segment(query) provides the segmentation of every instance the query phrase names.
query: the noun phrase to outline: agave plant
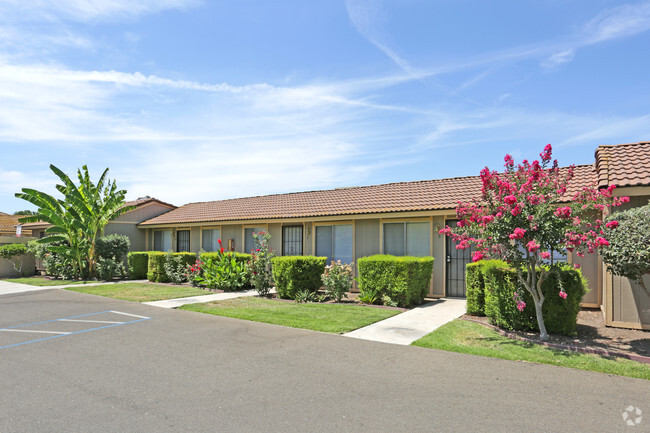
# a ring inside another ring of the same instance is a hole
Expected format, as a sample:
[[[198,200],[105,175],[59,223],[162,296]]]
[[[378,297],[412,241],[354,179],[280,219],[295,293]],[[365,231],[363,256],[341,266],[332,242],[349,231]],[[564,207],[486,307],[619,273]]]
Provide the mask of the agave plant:
[[[43,221],[52,225],[46,230],[47,236],[38,240],[39,243],[50,243],[58,241],[67,241],[67,245],[49,246],[50,250],[70,260],[77,276],[96,276],[96,240],[103,235],[103,231],[108,222],[122,214],[133,209],[133,206],[124,206],[125,190],[118,190],[115,180],[107,179],[108,168],[104,170],[96,184],[91,181],[86,164],[78,171],[79,187],[64,173],[54,165],[50,165],[50,169],[61,179],[62,184],[56,184],[56,189],[63,194],[63,199],[58,199],[48,194],[29,188],[23,188],[21,193],[16,193],[15,196],[23,199],[38,207],[36,214],[18,219],[22,223]]]

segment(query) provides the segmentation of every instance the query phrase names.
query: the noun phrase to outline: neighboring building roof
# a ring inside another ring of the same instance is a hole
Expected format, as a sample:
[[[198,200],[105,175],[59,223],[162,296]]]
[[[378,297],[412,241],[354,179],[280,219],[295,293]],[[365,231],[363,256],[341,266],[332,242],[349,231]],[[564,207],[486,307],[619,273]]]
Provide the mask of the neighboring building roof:
[[[16,226],[19,224],[18,219],[24,215],[11,215],[4,213],[0,212],[0,235],[9,236],[15,236],[16,230]],[[31,230],[25,230],[24,224],[23,229],[22,236],[28,237],[31,236]]]
[[[176,210],[177,206],[162,201],[148,196],[144,196],[146,197],[141,197],[135,200],[125,202],[123,207],[130,206],[134,206],[139,207],[149,203],[157,203],[171,208]],[[51,224],[41,221],[35,222],[22,224],[22,228],[37,229],[49,228]]]
[[[424,211],[454,209],[459,201],[468,202],[481,195],[481,182],[478,176],[432,180],[394,183],[378,185],[281,194],[186,204],[174,210],[140,223],[140,226],[180,223],[213,222],[240,220],[289,218],[349,215],[413,211]],[[596,181],[593,165],[576,166],[574,179],[571,183],[573,189],[566,194],[572,195],[585,185],[593,185]]]
[[[137,207],[153,202],[176,209],[178,207],[176,206],[148,196],[144,196],[132,201],[126,201],[124,205],[125,206],[135,206]]]
[[[598,187],[605,187],[613,184],[619,187],[631,186],[650,185],[650,142],[641,142],[637,143],[633,143],[614,145],[605,145],[599,146],[595,153],[596,162],[596,166],[598,174]]]

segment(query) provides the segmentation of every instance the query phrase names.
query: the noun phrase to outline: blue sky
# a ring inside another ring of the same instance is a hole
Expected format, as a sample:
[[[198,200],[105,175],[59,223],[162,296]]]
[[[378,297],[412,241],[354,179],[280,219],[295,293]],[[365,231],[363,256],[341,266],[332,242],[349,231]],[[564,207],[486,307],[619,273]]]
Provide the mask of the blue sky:
[[[550,142],[561,165],[592,163],[597,145],[650,140],[650,2],[584,1],[289,0],[261,1],[133,0],[10,0],[0,3],[0,211],[11,212],[30,206],[13,195],[25,186],[52,192],[56,179],[48,167],[52,163],[70,174],[86,163],[96,179],[106,166],[130,199],[147,194],[175,204],[265,194],[479,174],[481,167],[501,168],[504,154],[532,159]]]

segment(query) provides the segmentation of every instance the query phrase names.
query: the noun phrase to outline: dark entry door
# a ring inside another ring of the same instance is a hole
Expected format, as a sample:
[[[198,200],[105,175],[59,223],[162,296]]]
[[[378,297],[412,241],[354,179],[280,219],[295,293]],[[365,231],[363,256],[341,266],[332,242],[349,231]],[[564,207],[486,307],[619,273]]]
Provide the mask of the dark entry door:
[[[446,296],[451,297],[465,297],[466,292],[465,271],[466,265],[472,261],[473,248],[469,248],[464,250],[455,249],[457,243],[448,236],[446,242]],[[446,224],[455,228],[457,220],[447,220]]]

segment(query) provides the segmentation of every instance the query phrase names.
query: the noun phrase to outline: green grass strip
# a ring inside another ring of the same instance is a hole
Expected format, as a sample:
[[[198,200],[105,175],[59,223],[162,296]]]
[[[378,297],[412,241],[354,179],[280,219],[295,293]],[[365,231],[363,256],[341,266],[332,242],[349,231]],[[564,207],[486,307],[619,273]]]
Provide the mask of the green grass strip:
[[[479,324],[463,320],[457,319],[439,328],[431,333],[412,343],[412,345],[428,348],[512,360],[540,363],[591,371],[650,380],[650,365],[620,358],[554,349],[531,343],[511,339]]]
[[[97,283],[101,281],[89,280],[72,280],[52,279],[48,279],[41,277],[24,277],[26,278],[5,279],[1,280],[4,281],[14,283],[25,284],[35,286],[54,286],[74,284],[80,284]]]
[[[78,286],[66,288],[66,290],[108,297],[116,299],[140,302],[145,302],[211,294],[208,291],[186,286],[174,286],[150,283],[121,283],[105,285],[82,287]]]
[[[201,304],[191,304],[180,307],[180,309],[260,322],[331,333],[345,333],[398,314],[399,310],[386,309],[355,305],[326,304],[312,303],[295,303],[259,298],[246,297]]]

